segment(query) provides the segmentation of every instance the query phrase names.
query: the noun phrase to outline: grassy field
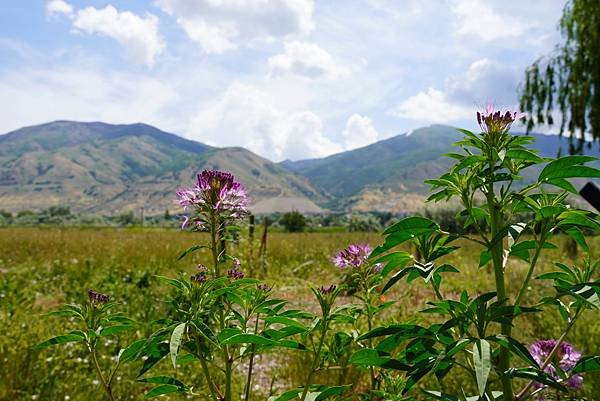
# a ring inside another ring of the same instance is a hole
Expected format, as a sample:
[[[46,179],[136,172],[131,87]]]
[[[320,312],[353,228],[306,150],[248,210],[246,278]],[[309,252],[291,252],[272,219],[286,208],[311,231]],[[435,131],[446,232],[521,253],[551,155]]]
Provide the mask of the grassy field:
[[[207,260],[207,255],[200,252],[187,259],[176,261],[181,250],[203,241],[202,235],[163,230],[61,229],[10,228],[0,230],[0,388],[0,400],[103,400],[104,396],[82,349],[75,347],[64,347],[41,351],[31,349],[33,345],[44,339],[66,331],[65,321],[43,315],[64,302],[86,302],[86,289],[93,288],[108,294],[121,305],[122,310],[140,323],[138,332],[119,337],[120,344],[109,342],[103,344],[107,355],[117,355],[119,348],[152,331],[149,322],[161,315],[169,289],[156,279],[156,275],[176,276],[180,272],[193,273],[195,264]],[[330,262],[333,253],[353,242],[377,244],[382,238],[374,233],[321,233],[297,234],[275,233],[269,237],[265,262],[265,281],[275,286],[275,295],[289,300],[290,305],[315,308],[308,285],[336,284],[342,275]],[[474,245],[462,243],[464,247],[446,259],[461,270],[461,274],[449,275],[442,289],[445,296],[456,297],[464,288],[473,294],[491,291],[493,287],[493,274],[488,268],[478,269],[479,251]],[[304,356],[298,351],[273,355],[259,361],[256,399],[266,399],[270,390],[288,389],[298,385],[305,369]],[[424,320],[417,310],[432,296],[430,289],[416,280],[412,285],[400,284],[386,298],[397,300],[396,306],[383,318],[390,321]],[[582,319],[567,338],[586,354],[600,354],[600,326],[597,313],[589,312]],[[521,340],[557,337],[561,331],[560,320],[551,312],[541,320],[519,319],[516,332]],[[148,388],[135,380],[139,365],[125,365],[117,378],[117,394],[126,395],[123,399],[139,400]],[[257,245],[253,249],[247,241],[241,241],[230,252],[240,257],[245,270],[261,274],[261,266],[254,262]],[[351,371],[343,374],[332,372],[320,377],[320,381],[354,383],[359,388],[366,378],[365,372]],[[554,260],[565,260],[562,237],[553,241],[559,248],[543,254],[538,270],[550,271]],[[589,399],[600,399],[600,375],[587,375],[584,394]],[[553,295],[553,290],[548,284],[535,281],[528,295],[531,304],[545,295]],[[514,260],[511,264],[508,279],[509,291],[511,280],[523,276],[525,266]],[[200,374],[191,367],[185,366],[177,374],[201,385]],[[464,384],[464,378],[450,375],[443,384],[449,388]],[[172,375],[172,368],[164,360],[158,369]],[[600,238],[593,238],[590,244],[598,249]],[[184,399],[173,395],[172,400]]]

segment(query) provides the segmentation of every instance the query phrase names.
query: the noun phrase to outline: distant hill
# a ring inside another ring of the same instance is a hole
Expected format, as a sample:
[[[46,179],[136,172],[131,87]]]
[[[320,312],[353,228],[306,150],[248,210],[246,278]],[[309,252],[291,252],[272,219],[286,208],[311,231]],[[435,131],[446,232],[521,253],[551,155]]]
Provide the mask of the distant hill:
[[[168,208],[172,213],[180,210],[174,200],[177,188],[192,185],[198,171],[207,168],[231,171],[250,191],[253,211],[257,213],[285,212],[293,209],[306,213],[319,213],[326,210],[407,213],[421,209],[430,187],[422,181],[443,174],[454,161],[441,155],[453,151],[452,144],[462,137],[452,126],[434,125],[403,134],[357,149],[318,159],[274,163],[243,148],[216,148],[192,141],[145,124],[116,125],[97,122],[56,121],[51,123],[23,128],[0,136],[0,208],[13,212],[28,209],[38,210],[56,205],[66,205],[77,211],[107,215],[144,208],[148,214],[162,214]],[[556,156],[559,149],[568,150],[568,139],[551,135],[534,135],[537,140],[534,146],[545,156]],[[598,145],[586,153],[599,157]],[[537,174],[533,170],[524,179],[531,180]]]
[[[97,122],[56,121],[51,123],[24,128],[0,136],[0,209],[15,211],[30,209],[41,209],[54,205],[69,205],[73,210],[101,214],[111,214],[144,207],[148,214],[163,213],[166,209],[179,210],[174,202],[175,191],[182,186],[192,186],[196,172],[206,168],[216,168],[231,171],[247,186],[257,212],[279,212],[294,209],[306,212],[322,212],[322,208],[315,203],[323,200],[322,194],[312,186],[306,178],[291,172],[243,148],[215,148],[171,134],[145,124],[116,125]]]
[[[282,166],[306,177],[315,185],[331,195],[334,200],[330,207],[362,211],[413,212],[421,208],[430,187],[422,182],[427,179],[440,176],[453,164],[453,160],[441,155],[453,151],[452,144],[463,136],[453,127],[442,125],[434,125],[415,130],[408,134],[403,134],[357,149],[318,159],[281,162]],[[555,157],[561,148],[565,152],[568,148],[568,139],[552,135],[532,134],[537,139],[533,147],[539,150],[541,155]],[[587,148],[585,153],[600,156],[597,145],[591,148]],[[532,179],[536,172],[532,172],[528,178]]]

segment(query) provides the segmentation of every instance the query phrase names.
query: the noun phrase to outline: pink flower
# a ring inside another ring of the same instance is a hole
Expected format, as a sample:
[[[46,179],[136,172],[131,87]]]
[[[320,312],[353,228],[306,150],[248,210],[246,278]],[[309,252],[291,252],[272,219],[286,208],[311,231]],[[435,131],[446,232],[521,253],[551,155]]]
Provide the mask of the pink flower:
[[[559,348],[544,371],[557,380],[562,376],[558,374],[557,369],[561,371],[566,375],[567,379],[564,383],[565,386],[574,389],[581,389],[583,382],[583,376],[578,374],[573,375],[569,375],[569,373],[577,363],[581,357],[581,353],[575,349],[572,345],[566,342],[562,342]],[[532,356],[539,365],[542,365],[546,360],[556,345],[556,340],[551,339],[549,340],[539,340],[531,344],[529,350]],[[536,384],[536,388],[542,388],[543,384]]]
[[[247,208],[249,201],[247,194],[243,186],[235,180],[233,175],[229,173],[215,170],[205,170],[198,174],[197,183],[193,188],[185,188],[177,192],[178,202],[185,210],[190,210],[193,214],[186,216],[181,228],[191,225],[198,229],[203,229],[206,223],[210,220],[210,216],[218,214],[221,219],[230,220],[240,219],[246,216],[249,212]]]
[[[513,122],[519,120],[527,115],[524,113],[513,111],[506,111],[494,110],[493,105],[488,105],[484,111],[476,113],[477,121],[483,132],[490,133],[503,133],[509,130]]]
[[[359,268],[365,265],[369,265],[368,258],[373,249],[368,245],[353,244],[338,253],[333,257],[333,263],[338,267],[342,269],[351,268]],[[384,267],[380,264],[373,265],[373,272],[377,273]]]

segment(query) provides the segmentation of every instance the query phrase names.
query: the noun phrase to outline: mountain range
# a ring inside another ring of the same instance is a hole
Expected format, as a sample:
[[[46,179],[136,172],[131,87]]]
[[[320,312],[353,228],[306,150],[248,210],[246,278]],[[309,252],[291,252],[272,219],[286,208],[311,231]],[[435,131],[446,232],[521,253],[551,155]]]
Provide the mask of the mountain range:
[[[248,188],[255,213],[283,212],[294,209],[306,213],[321,213],[327,211],[383,211],[396,213],[413,212],[421,208],[428,191],[425,179],[440,176],[453,162],[442,155],[452,150],[452,145],[461,135],[451,126],[434,125],[389,138],[361,148],[318,159],[274,163],[243,148],[233,147],[218,148],[195,142],[142,123],[119,125],[96,122],[55,121],[50,123],[23,128],[0,136],[0,208],[8,211],[37,210],[56,205],[65,205],[76,211],[107,215],[143,208],[150,215],[178,209],[173,199],[177,188],[193,185],[195,174],[203,168],[229,170]],[[567,139],[549,135],[536,135],[536,146],[542,156],[556,156],[559,149],[567,149]],[[596,156],[600,155],[596,147],[586,151]]]

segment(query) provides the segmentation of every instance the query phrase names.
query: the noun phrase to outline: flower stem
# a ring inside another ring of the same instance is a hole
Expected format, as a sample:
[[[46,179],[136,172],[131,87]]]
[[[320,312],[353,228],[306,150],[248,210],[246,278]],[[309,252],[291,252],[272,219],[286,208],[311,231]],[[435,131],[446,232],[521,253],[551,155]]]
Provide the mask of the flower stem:
[[[88,344],[90,355],[94,366],[98,376],[108,397],[112,401],[117,401],[112,393],[112,389],[110,384],[106,380],[103,375],[98,362],[96,354],[95,349],[92,345]]]
[[[202,369],[208,384],[209,390],[214,401],[218,401],[223,398],[218,389],[212,378],[206,361],[201,354],[199,359]]]
[[[494,157],[491,153],[488,157],[490,164],[490,176],[488,177],[489,183],[487,187],[487,200],[490,216],[490,225],[491,237],[490,241],[492,258],[495,280],[497,299],[500,301],[507,299],[504,277],[504,270],[503,239],[498,237],[501,233],[502,222],[503,218],[500,206],[496,201],[494,190],[493,175],[496,162]],[[507,348],[501,347],[499,355],[498,367],[501,373],[500,377],[502,388],[504,401],[514,401],[514,396],[511,379],[503,374],[510,368],[510,354]],[[503,322],[501,325],[501,333],[507,337],[511,336],[511,326],[510,322]]]
[[[535,253],[532,259],[525,279],[521,287],[515,300],[515,306],[519,306],[522,298],[525,292],[530,281],[538,259],[541,253],[544,244],[546,240],[546,236],[542,234],[539,242],[537,245]],[[544,229],[541,230],[544,231]]]
[[[248,371],[246,383],[245,394],[244,400],[247,401],[249,400],[250,392],[252,377],[254,360],[256,352],[256,344],[252,344],[251,349],[251,354],[250,358]],[[259,314],[258,312],[256,318],[254,334],[258,334],[258,329],[260,312]]]
[[[328,321],[325,319],[323,319],[323,325],[318,345],[314,355],[313,363],[310,371],[306,378],[305,383],[302,394],[300,400],[305,401],[308,393],[309,388],[312,383],[313,376],[320,364],[321,353],[322,347],[324,343],[325,337],[328,327]]]

